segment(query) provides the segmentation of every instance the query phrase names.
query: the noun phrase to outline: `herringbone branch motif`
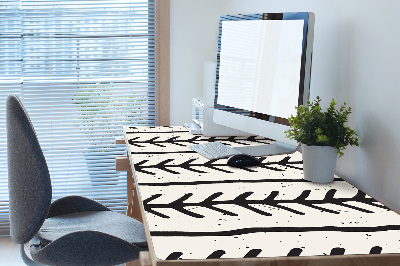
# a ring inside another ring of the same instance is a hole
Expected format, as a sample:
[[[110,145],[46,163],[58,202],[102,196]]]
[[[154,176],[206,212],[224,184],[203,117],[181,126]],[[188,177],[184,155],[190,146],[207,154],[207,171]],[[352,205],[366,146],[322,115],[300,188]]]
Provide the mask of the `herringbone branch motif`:
[[[192,193],[188,193],[178,199],[168,203],[150,203],[163,195],[161,194],[156,194],[143,201],[144,207],[146,211],[162,218],[171,218],[159,211],[163,209],[172,209],[189,216],[196,218],[204,218],[204,216],[189,210],[188,207],[201,207],[218,212],[224,215],[235,216],[239,214],[219,208],[218,206],[229,205],[236,205],[264,216],[272,216],[272,214],[255,207],[252,205],[258,205],[274,207],[283,210],[299,215],[305,215],[305,213],[295,209],[296,206],[301,205],[324,212],[335,214],[340,214],[340,211],[329,209],[320,205],[327,204],[334,205],[352,209],[364,213],[373,213],[372,211],[348,204],[350,202],[356,202],[388,210],[384,205],[376,204],[377,201],[372,198],[366,197],[365,193],[359,190],[357,194],[353,197],[347,198],[335,198],[336,189],[330,189],[325,195],[324,199],[319,200],[307,199],[311,192],[310,190],[304,190],[298,197],[291,200],[283,199],[275,199],[279,195],[279,191],[272,191],[267,198],[259,200],[251,200],[247,198],[254,192],[246,192],[239,195],[231,200],[216,200],[224,193],[220,192],[214,193],[200,202],[188,202],[186,201],[194,195]],[[293,204],[292,208],[287,206]]]
[[[155,165],[145,165],[150,160],[145,160],[135,163],[135,169],[136,171],[152,175],[156,175],[156,173],[151,172],[145,169],[156,169],[164,171],[173,174],[180,174],[179,169],[183,169],[197,173],[208,173],[205,171],[199,170],[200,167],[206,169],[210,169],[226,173],[234,173],[235,170],[230,170],[226,167],[227,165],[225,160],[215,159],[210,160],[204,163],[195,163],[196,159],[190,159],[182,163],[178,164],[169,164],[175,160],[173,159],[167,159],[160,162]],[[270,162],[262,162],[257,168],[251,167],[241,167],[241,169],[250,172],[256,172],[262,169],[267,169],[279,172],[285,172],[285,167],[289,168],[293,168],[298,170],[302,170],[301,166],[303,162],[299,161],[290,161],[289,155],[283,159],[278,161]],[[276,166],[285,166],[279,168]]]

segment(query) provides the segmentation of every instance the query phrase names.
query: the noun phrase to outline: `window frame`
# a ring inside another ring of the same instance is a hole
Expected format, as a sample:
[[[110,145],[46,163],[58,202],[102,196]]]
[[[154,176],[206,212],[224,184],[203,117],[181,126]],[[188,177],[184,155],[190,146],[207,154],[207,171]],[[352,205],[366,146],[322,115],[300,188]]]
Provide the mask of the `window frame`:
[[[158,89],[157,87],[158,94],[159,126],[170,126],[170,0],[156,0],[156,6],[158,10],[156,12],[159,25],[157,37],[158,39],[158,49],[159,53],[158,62]]]
[[[158,125],[163,126],[169,126],[170,122],[170,0],[148,0],[151,1],[156,2],[156,19],[159,26],[158,31],[156,35],[157,41],[156,40],[157,60],[158,62],[156,70],[158,73],[156,83],[157,102],[153,104],[157,104],[158,118]],[[5,219],[0,219],[0,235],[7,234],[7,226],[9,229],[9,224],[6,216]],[[5,209],[5,214],[7,214],[7,209]],[[122,126],[121,128],[121,136],[122,134]],[[0,214],[2,211],[0,207]]]

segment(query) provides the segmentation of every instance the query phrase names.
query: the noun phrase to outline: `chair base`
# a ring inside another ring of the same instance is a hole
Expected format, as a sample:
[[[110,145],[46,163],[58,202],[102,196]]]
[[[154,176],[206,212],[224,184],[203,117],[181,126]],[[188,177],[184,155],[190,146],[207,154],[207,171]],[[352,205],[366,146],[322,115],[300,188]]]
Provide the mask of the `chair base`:
[[[24,247],[25,246],[24,244],[20,244],[20,253],[23,261],[26,265],[35,266],[43,266],[41,265],[45,266],[45,264],[42,264],[34,261],[26,255]]]

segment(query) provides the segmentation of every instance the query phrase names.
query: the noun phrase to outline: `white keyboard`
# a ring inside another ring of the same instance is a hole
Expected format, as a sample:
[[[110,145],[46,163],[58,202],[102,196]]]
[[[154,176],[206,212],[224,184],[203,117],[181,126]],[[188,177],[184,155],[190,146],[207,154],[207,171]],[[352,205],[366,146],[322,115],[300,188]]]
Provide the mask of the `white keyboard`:
[[[195,145],[187,146],[191,149],[195,151],[205,157],[209,159],[217,159],[232,156],[230,155],[241,154],[243,153],[234,149],[219,142],[210,142],[208,143],[207,143]]]

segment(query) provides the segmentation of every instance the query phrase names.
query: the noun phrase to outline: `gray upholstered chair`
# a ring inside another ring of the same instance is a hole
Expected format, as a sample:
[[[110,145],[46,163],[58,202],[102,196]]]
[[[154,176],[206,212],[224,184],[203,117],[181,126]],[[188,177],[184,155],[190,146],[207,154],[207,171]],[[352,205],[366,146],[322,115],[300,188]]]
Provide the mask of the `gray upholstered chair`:
[[[107,207],[89,199],[78,196],[70,196],[58,199],[51,204],[52,194],[51,181],[47,165],[30,119],[18,97],[14,95],[10,95],[7,100],[7,136],[8,166],[11,236],[14,242],[21,245],[21,254],[25,263],[29,265],[41,265],[40,263],[55,265],[108,265],[119,264],[137,259],[140,251],[148,249],[143,224],[136,220],[121,214],[110,211]],[[24,251],[24,244],[30,241],[30,252],[34,261],[27,257]]]

